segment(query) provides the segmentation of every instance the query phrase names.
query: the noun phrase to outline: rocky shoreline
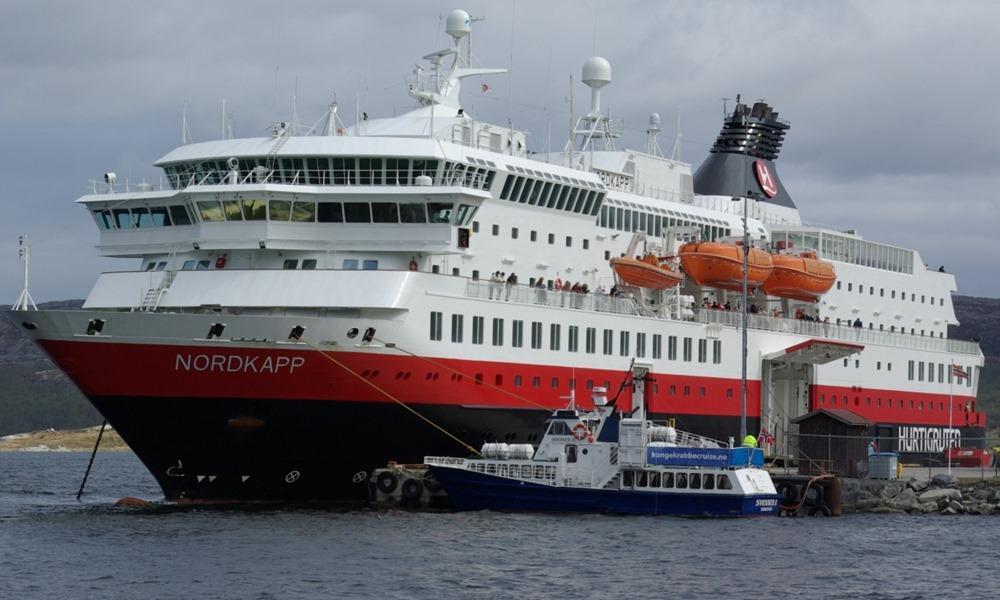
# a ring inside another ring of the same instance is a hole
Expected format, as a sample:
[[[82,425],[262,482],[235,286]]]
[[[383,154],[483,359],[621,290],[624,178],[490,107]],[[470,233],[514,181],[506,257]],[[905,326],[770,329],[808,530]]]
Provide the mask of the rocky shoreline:
[[[908,481],[896,480],[869,480],[843,479],[843,513],[865,513],[886,514],[893,513],[954,515],[959,514],[983,515],[988,514],[1000,514],[1000,480],[996,479],[970,481],[958,479],[951,475],[939,474],[929,480],[912,477]]]
[[[80,429],[62,430],[50,429],[26,433],[14,434],[0,437],[0,452],[58,452],[91,451],[97,438],[101,426],[94,426]],[[127,451],[131,449],[109,425],[104,431],[99,451]]]

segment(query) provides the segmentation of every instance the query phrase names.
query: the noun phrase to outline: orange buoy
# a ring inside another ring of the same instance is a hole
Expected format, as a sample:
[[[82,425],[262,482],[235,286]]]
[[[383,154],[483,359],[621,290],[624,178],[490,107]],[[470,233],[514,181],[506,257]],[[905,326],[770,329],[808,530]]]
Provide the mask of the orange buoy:
[[[680,247],[680,257],[685,274],[692,278],[699,285],[736,291],[742,291],[743,273],[743,249],[740,245],[715,242],[691,242]],[[772,264],[771,255],[761,250],[751,247],[748,256],[748,267],[747,282],[749,287],[758,287],[766,281],[772,272]]]
[[[683,279],[683,274],[670,266],[663,264],[654,255],[648,255],[642,259],[624,258],[614,258],[609,261],[612,268],[621,280],[629,285],[656,290],[661,290],[678,285]]]
[[[817,302],[821,296],[831,289],[836,279],[836,272],[832,263],[819,259],[814,252],[803,252],[798,255],[771,254],[773,265],[771,274],[763,285],[763,290],[769,295],[811,302]]]

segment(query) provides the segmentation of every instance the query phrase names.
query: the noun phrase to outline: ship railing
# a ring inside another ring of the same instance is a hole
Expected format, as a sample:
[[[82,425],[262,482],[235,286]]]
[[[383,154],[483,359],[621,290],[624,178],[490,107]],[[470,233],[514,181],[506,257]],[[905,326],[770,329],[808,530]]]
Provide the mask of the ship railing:
[[[167,177],[172,189],[185,189],[198,186],[213,185],[281,184],[292,185],[370,187],[403,187],[454,186],[485,190],[491,182],[490,173],[480,169],[448,170],[443,172],[431,171],[376,169],[285,170],[259,167],[249,171],[203,171],[180,174],[172,174]]]
[[[425,461],[427,464],[458,465],[463,466],[470,471],[501,477],[530,481],[538,481],[551,483],[555,482],[557,470],[555,464],[544,465],[526,461],[496,460],[477,460],[457,459],[446,457],[426,457]]]
[[[697,448],[726,448],[727,444],[718,440],[680,430],[676,430],[676,438],[675,443],[679,446]]]
[[[931,337],[842,325],[825,322],[783,318],[757,314],[749,314],[747,322],[748,329],[787,333],[820,338],[841,340],[858,343],[896,346],[924,350],[975,355],[980,353],[979,344],[970,341]],[[707,309],[697,309],[694,316],[697,321],[706,324],[727,326],[737,328],[741,327],[741,312]]]
[[[173,189],[171,182],[165,175],[157,177],[126,177],[122,179],[114,180],[112,184],[105,180],[88,180],[87,190],[90,194],[123,193],[154,192],[169,191]]]
[[[631,315],[641,314],[640,308],[632,298],[590,292],[584,293],[551,289],[519,284],[494,283],[482,280],[469,280],[466,289],[466,296],[474,298],[530,304],[569,309],[575,309]]]

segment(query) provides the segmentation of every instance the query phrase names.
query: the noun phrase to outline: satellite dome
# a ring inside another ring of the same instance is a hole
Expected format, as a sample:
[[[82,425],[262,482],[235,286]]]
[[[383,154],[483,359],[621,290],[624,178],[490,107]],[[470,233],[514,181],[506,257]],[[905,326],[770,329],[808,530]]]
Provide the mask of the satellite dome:
[[[582,71],[582,81],[591,88],[600,88],[611,82],[611,65],[607,60],[601,57],[591,57],[584,63]]]
[[[660,116],[658,113],[654,112],[650,114],[649,120],[649,124],[653,126],[658,126],[660,123]]]
[[[468,12],[460,9],[456,9],[449,13],[446,19],[446,32],[452,37],[456,39],[460,39],[471,32],[471,17]]]

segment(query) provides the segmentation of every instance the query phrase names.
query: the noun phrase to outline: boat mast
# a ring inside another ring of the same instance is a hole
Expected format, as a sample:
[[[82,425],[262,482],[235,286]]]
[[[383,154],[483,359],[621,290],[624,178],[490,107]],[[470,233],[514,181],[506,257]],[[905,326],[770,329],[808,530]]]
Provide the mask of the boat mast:
[[[31,296],[28,288],[30,253],[30,247],[25,234],[18,237],[19,250],[18,254],[24,264],[23,271],[23,288],[14,306],[14,310],[22,311],[33,310],[37,310],[37,306]]]

